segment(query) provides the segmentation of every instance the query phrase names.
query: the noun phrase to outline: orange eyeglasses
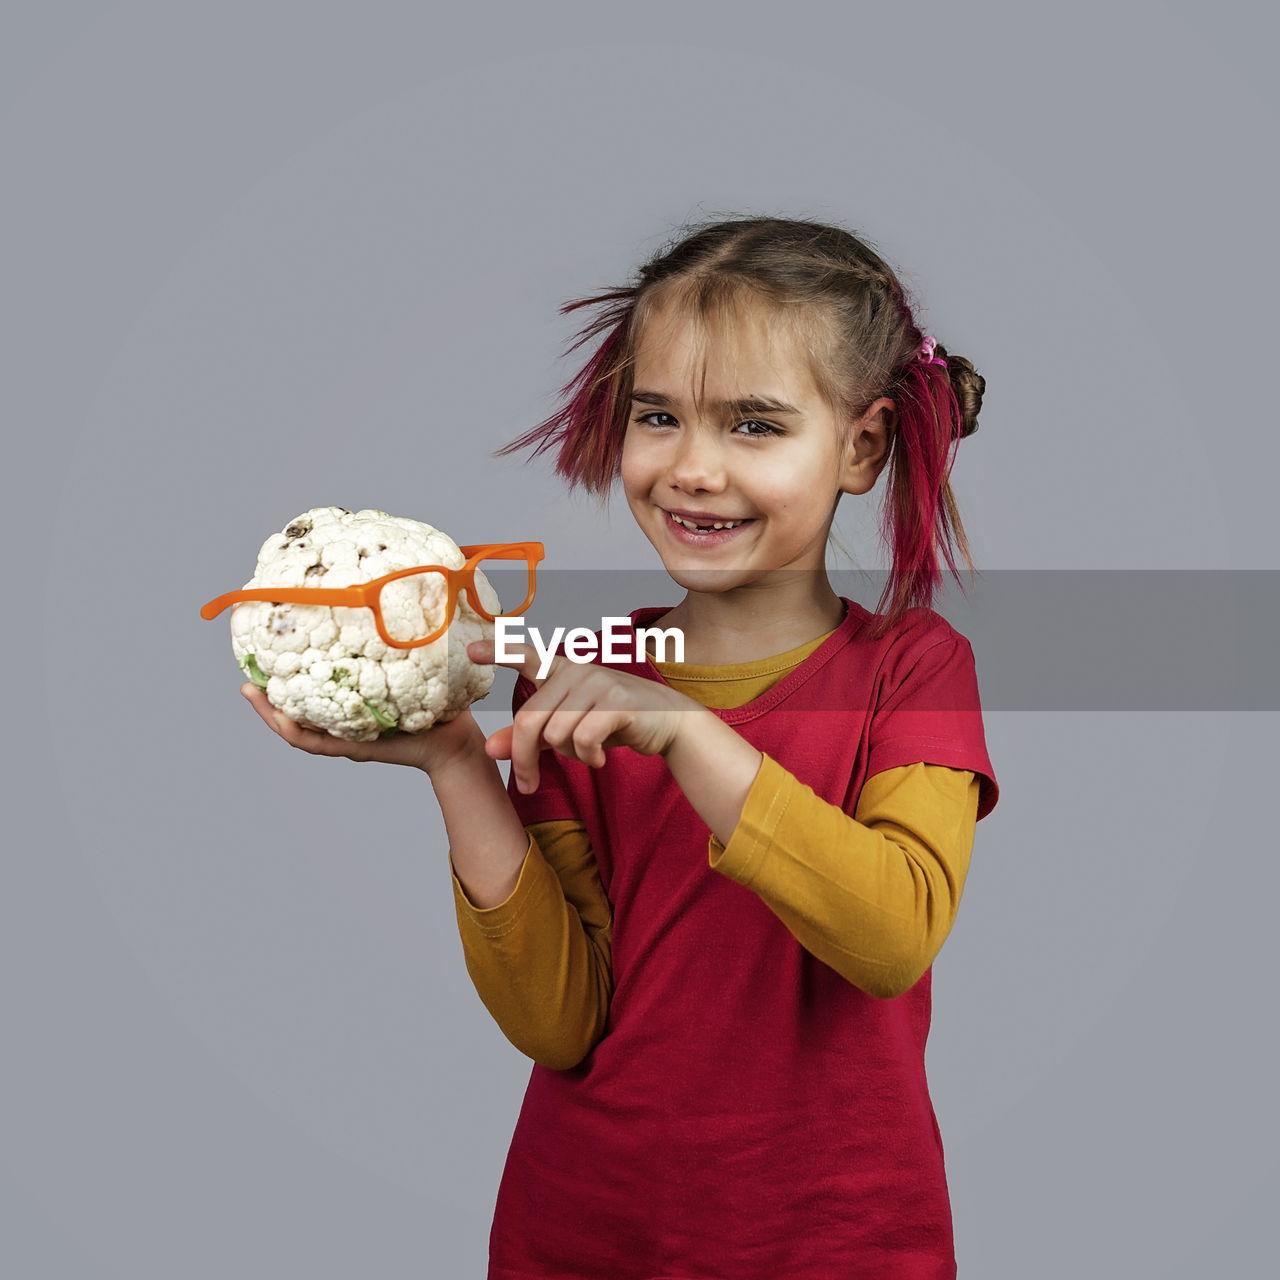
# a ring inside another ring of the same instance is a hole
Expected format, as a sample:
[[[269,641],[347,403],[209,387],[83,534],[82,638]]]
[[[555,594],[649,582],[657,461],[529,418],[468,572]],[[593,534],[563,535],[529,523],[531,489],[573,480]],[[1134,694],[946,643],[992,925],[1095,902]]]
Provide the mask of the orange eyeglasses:
[[[225,594],[201,606],[200,615],[209,621],[234,604],[246,601],[371,608],[379,635],[389,647],[409,649],[430,643],[444,634],[453,619],[459,592],[466,593],[475,612],[486,621],[522,614],[535,597],[537,564],[545,557],[541,542],[520,543],[461,546],[466,562],[457,570],[443,565],[425,565],[399,570],[372,581],[343,588],[267,587],[245,589]],[[490,612],[482,600],[475,579],[477,568],[488,577],[489,561],[506,562],[519,560],[525,562],[525,571],[504,570],[494,565],[494,571],[518,578],[525,594],[519,606],[496,613]],[[428,608],[433,614],[442,591],[445,599],[443,622],[432,628],[427,619]]]

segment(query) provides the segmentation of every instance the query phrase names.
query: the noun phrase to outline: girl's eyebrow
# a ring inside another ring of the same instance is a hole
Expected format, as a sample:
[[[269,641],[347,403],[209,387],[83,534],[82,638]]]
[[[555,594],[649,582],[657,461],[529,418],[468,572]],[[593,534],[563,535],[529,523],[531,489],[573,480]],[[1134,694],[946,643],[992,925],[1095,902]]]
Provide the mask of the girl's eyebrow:
[[[800,410],[784,402],[769,398],[751,395],[746,397],[721,402],[713,406],[737,414],[747,415],[760,413],[801,416]],[[678,401],[659,392],[644,390],[635,390],[632,395],[632,403],[641,403],[664,407],[674,407]]]

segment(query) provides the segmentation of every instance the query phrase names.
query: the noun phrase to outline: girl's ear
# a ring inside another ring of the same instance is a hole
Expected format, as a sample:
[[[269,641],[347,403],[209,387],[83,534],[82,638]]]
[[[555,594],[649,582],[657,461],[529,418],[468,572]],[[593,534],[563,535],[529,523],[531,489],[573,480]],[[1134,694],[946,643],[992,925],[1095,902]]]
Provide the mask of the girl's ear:
[[[892,399],[881,397],[872,403],[860,418],[849,423],[841,460],[840,489],[844,492],[858,494],[870,491],[889,458],[894,433],[897,427],[896,407]]]

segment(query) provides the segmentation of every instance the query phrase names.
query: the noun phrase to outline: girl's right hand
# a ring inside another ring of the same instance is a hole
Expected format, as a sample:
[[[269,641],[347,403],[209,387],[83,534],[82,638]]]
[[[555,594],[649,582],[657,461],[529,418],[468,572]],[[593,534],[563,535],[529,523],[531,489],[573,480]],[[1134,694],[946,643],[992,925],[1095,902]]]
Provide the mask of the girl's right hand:
[[[239,690],[270,728],[289,744],[310,754],[343,757],[360,762],[376,761],[417,767],[430,774],[474,751],[483,759],[485,736],[467,708],[452,720],[416,734],[400,733],[366,742],[349,741],[319,730],[303,727],[271,705],[263,688],[247,681]]]

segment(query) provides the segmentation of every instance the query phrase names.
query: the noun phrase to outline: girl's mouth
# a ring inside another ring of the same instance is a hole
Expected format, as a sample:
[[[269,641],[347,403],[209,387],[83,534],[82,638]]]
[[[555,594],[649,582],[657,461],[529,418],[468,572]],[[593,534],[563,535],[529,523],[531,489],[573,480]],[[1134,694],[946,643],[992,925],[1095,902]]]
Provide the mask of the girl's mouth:
[[[724,526],[719,528],[709,525],[699,525],[695,522],[684,520],[665,510],[666,523],[677,541],[685,545],[695,545],[707,547],[721,545],[731,540],[743,529],[755,521],[751,519],[736,521],[716,522]]]

